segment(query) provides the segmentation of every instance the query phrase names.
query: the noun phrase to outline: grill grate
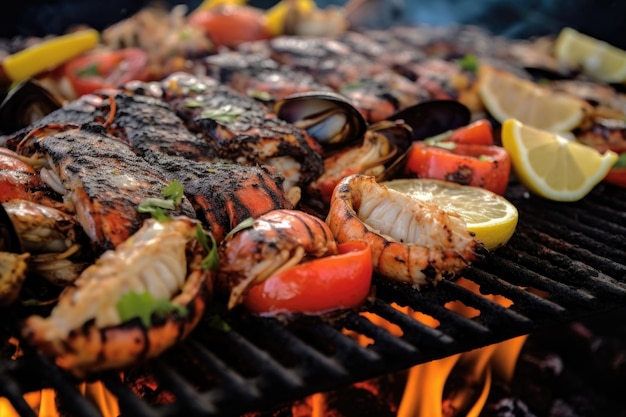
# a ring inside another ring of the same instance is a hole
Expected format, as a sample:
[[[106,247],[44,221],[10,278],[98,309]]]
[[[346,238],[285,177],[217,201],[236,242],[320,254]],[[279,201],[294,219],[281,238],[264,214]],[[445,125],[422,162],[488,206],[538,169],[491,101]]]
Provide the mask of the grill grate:
[[[103,375],[101,380],[118,399],[123,416],[207,416],[234,415],[291,401],[315,392],[329,390],[354,382],[529,333],[556,323],[564,323],[589,314],[606,312],[625,305],[626,291],[626,190],[601,184],[583,201],[575,203],[556,203],[529,196],[520,187],[512,187],[507,197],[518,207],[520,214],[518,229],[508,245],[489,255],[485,261],[467,271],[465,278],[478,284],[482,293],[504,296],[513,302],[511,308],[505,308],[450,281],[441,282],[435,289],[419,291],[376,278],[376,297],[366,310],[402,329],[402,336],[396,336],[355,311],[331,319],[302,318],[290,323],[219,312],[232,329],[225,332],[209,325],[209,316],[196,330],[191,338],[152,362],[125,372],[125,381],[116,374]],[[98,410],[76,389],[73,381],[47,359],[33,352],[27,352],[20,360],[0,362],[0,394],[8,398],[21,415],[35,416],[22,397],[23,393],[43,387],[53,387],[70,414],[78,416],[100,416]],[[145,393],[140,394],[132,381],[135,375],[147,376],[174,400],[166,404]],[[436,328],[428,327],[393,307],[392,303],[413,308],[438,320],[441,324]],[[481,312],[475,318],[466,318],[446,308],[445,303],[458,301]],[[366,348],[361,346],[343,330],[369,338],[373,342]],[[40,380],[32,380],[33,373],[42,375]]]

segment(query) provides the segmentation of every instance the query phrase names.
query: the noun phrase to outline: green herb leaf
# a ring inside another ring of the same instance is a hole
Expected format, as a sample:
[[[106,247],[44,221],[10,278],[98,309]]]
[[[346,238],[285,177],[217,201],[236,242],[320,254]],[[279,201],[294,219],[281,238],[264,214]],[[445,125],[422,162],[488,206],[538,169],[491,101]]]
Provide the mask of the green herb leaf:
[[[173,180],[162,189],[161,193],[164,199],[154,198],[147,198],[138,205],[137,211],[141,213],[149,213],[151,217],[160,222],[171,220],[169,213],[169,211],[174,210],[181,203],[184,192],[184,188],[177,180]]]
[[[235,234],[242,230],[252,227],[255,221],[255,219],[251,217],[245,219],[235,226],[227,235],[227,237]]]
[[[217,109],[207,109],[201,113],[200,118],[207,119],[211,119],[221,123],[231,123],[244,113],[245,111],[244,109],[229,104]]]
[[[479,65],[479,61],[476,55],[472,54],[466,54],[459,62],[459,64],[462,70],[469,71],[475,73],[478,71]]]
[[[231,330],[230,326],[222,317],[217,314],[212,314],[207,316],[207,320],[209,327],[218,330],[225,332],[227,332]]]
[[[141,294],[131,291],[121,296],[116,305],[116,308],[122,323],[135,318],[139,318],[144,326],[147,328],[151,326],[152,318],[152,314],[161,315],[165,315],[169,313],[174,312],[182,316],[187,314],[186,308],[173,304],[170,300],[161,298],[155,298],[147,291]]]
[[[189,108],[200,108],[204,106],[204,104],[200,101],[192,99],[189,99],[184,101],[184,107]]]
[[[166,199],[173,200],[177,207],[181,203],[184,192],[184,188],[177,180],[173,180],[165,187],[163,189],[161,193]]]
[[[88,66],[77,70],[76,70],[75,75],[82,78],[98,76],[100,75],[98,68],[98,64],[94,62]]]
[[[203,248],[207,251],[207,255],[201,262],[201,267],[205,270],[217,270],[219,267],[219,258],[217,250],[217,244],[212,234],[206,233],[198,222],[196,229],[197,238]],[[212,243],[209,246],[209,237]]]

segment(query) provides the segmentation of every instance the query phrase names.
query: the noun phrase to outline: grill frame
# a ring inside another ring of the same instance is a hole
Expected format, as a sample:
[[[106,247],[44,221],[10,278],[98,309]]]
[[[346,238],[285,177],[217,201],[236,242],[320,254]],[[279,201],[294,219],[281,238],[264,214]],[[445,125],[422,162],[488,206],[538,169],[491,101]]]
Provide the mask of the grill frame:
[[[481,292],[502,295],[515,302],[510,308],[505,308],[450,281],[442,281],[437,287],[420,291],[375,277],[376,297],[364,308],[403,328],[403,336],[397,337],[353,311],[333,317],[302,317],[290,322],[226,312],[223,306],[215,305],[190,338],[160,357],[127,372],[129,378],[134,374],[148,375],[177,399],[172,404],[156,405],[147,396],[141,397],[114,372],[97,376],[118,399],[123,416],[222,416],[269,408],[316,392],[331,390],[365,379],[404,369],[417,364],[478,348],[594,314],[606,313],[626,305],[626,190],[601,183],[585,199],[574,203],[555,203],[530,195],[520,185],[512,185],[506,196],[519,210],[518,228],[508,245],[489,254],[483,262],[467,270],[464,277],[480,285]],[[7,397],[21,415],[35,416],[21,396],[26,392],[45,387],[55,388],[61,405],[73,416],[101,416],[95,406],[79,392],[74,381],[48,359],[31,350],[26,350],[24,356],[16,360],[0,360],[0,395]],[[409,306],[439,320],[440,324],[436,329],[425,326],[391,306],[391,302]],[[480,311],[477,317],[465,318],[443,306],[454,299]],[[366,336],[374,342],[365,349],[341,331],[342,327]],[[229,331],[220,330],[210,323],[216,313],[231,327]],[[551,293],[546,299],[519,287],[530,287]]]

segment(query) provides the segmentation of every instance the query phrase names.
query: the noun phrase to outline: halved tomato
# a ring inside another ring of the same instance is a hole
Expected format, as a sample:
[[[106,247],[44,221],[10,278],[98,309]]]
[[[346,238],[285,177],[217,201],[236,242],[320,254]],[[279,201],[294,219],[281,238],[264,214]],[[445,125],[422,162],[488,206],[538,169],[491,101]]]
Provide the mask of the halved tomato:
[[[247,294],[244,300],[244,306],[251,311],[258,314],[298,313],[309,314],[318,314],[337,309],[358,307],[369,296],[373,269],[371,250],[368,243],[361,241],[350,241],[338,245],[339,254],[315,259],[311,261],[300,264],[277,273],[261,283],[252,287]]]
[[[138,48],[127,48],[118,50],[100,50],[80,56],[66,63],[62,71],[71,84],[77,97],[99,89],[110,88],[116,88],[132,80],[146,81],[147,73],[148,56],[146,52]]]

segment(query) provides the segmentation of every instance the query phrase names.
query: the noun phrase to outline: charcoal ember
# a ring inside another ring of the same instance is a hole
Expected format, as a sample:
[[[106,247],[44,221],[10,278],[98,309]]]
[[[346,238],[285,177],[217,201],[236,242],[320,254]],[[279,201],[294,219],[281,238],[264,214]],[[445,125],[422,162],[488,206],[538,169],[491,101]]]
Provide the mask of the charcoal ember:
[[[384,399],[379,398],[375,393],[365,388],[355,386],[351,386],[344,389],[327,394],[326,399],[326,411],[325,415],[328,417],[346,417],[350,416],[373,417],[393,417],[395,414]]]
[[[522,401],[528,405],[530,409],[543,416],[550,408],[554,399],[554,393],[553,388],[558,380],[563,368],[563,363],[561,358],[553,353],[540,351],[531,348],[529,341],[524,348],[521,355],[516,368],[514,380],[511,384],[511,391],[516,393]]]
[[[526,404],[518,398],[510,397],[502,398],[495,402],[488,402],[481,413],[481,417],[536,417]]]

